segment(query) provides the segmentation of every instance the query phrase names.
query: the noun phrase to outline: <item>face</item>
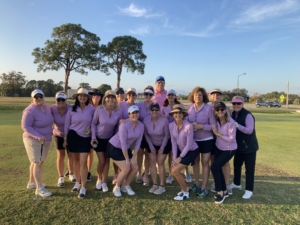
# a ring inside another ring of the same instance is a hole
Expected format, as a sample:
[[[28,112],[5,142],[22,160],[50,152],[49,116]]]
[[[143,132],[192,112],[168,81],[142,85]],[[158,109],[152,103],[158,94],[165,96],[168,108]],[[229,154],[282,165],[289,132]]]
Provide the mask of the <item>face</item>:
[[[226,113],[226,109],[219,107],[221,108],[218,108],[214,109],[215,112],[218,117],[220,118],[224,117],[225,113]]]
[[[156,89],[157,90],[160,92],[163,92],[164,90],[165,85],[165,81],[159,80],[161,81],[158,81],[155,83]]]
[[[199,104],[203,103],[203,95],[201,91],[200,91],[196,93],[194,93],[194,99],[195,103],[201,103]]]
[[[78,99],[81,104],[85,104],[88,99],[88,95],[83,94],[79,94],[78,97]]]
[[[137,96],[136,95],[134,92],[128,92],[126,96],[127,96],[128,102],[134,102],[135,101]]]
[[[133,112],[129,114],[128,113],[129,119],[133,122],[134,122],[138,121],[140,113],[138,112],[140,111],[135,111]]]
[[[115,106],[117,100],[116,99],[114,96],[108,96],[105,98],[105,102],[106,106]]]
[[[182,112],[175,112],[174,114],[173,112],[173,117],[175,121],[182,121],[184,117]]]
[[[60,108],[61,107],[65,107],[67,103],[66,99],[62,98],[57,98],[56,101],[58,107]]]
[[[34,104],[38,106],[43,106],[44,104],[44,96],[40,94],[36,94],[33,99],[33,104]]]
[[[92,98],[93,105],[99,105],[99,103],[101,100],[101,96],[99,95],[93,95]]]
[[[168,93],[167,98],[169,102],[174,102],[174,101],[176,97],[174,94],[169,94]]]
[[[152,93],[146,93],[145,91],[144,96],[145,101],[148,101],[146,102],[151,101],[151,99],[153,95]]]
[[[119,102],[123,102],[125,97],[125,96],[124,92],[121,92],[119,90],[116,94],[117,100]]]
[[[155,107],[154,107],[150,110],[150,114],[152,118],[157,118],[159,114],[159,109]]]
[[[222,99],[222,95],[220,93],[216,92],[215,92],[211,94],[210,93],[210,98],[212,102],[220,102]]]
[[[239,112],[243,107],[244,103],[232,103],[233,110],[236,112]]]

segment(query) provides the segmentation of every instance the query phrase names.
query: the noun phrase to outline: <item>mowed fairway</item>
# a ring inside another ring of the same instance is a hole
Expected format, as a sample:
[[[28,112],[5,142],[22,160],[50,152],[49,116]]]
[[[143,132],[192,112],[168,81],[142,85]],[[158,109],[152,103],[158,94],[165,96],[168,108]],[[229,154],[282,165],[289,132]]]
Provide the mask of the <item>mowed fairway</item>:
[[[88,183],[87,198],[78,200],[77,193],[70,192],[73,185],[67,179],[65,188],[57,188],[56,152],[53,144],[44,168],[44,176],[43,180],[49,190],[53,192],[52,196],[40,202],[33,201],[34,191],[26,189],[29,163],[22,141],[22,131],[20,125],[22,110],[18,107],[0,107],[0,200],[0,224],[299,224],[300,218],[300,165],[299,161],[300,151],[300,115],[292,114],[281,114],[255,113],[257,134],[260,147],[257,157],[257,165],[254,196],[251,200],[242,200],[243,191],[234,190],[233,195],[226,199],[222,205],[216,205],[213,201],[213,192],[206,199],[195,198],[193,193],[188,201],[176,202],[172,199],[180,189],[176,182],[167,187],[167,191],[159,196],[147,192],[149,188],[133,182],[132,187],[137,194],[131,198],[126,193],[120,198],[113,197],[111,181],[109,185],[110,192],[105,193],[95,190],[97,160],[95,154],[94,168],[92,172],[93,180]],[[243,178],[241,186],[245,187]],[[110,182],[112,177],[112,169],[110,175]],[[209,188],[212,180],[210,176]]]

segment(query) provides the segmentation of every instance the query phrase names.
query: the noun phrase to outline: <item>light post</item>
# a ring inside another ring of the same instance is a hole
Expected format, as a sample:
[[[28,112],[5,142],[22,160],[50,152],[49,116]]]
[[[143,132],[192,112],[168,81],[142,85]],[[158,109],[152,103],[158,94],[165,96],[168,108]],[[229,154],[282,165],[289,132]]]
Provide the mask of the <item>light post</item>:
[[[238,75],[237,86],[238,93],[236,94],[239,94],[239,77],[243,75],[246,75],[246,73],[241,73],[243,74]]]

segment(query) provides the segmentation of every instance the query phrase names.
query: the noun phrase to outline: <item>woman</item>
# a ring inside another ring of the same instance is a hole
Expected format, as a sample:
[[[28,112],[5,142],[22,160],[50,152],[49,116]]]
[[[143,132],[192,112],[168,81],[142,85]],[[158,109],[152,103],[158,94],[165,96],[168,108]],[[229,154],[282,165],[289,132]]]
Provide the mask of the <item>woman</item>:
[[[146,140],[144,135],[142,140],[141,147],[139,151],[138,152],[137,158],[138,170],[138,175],[136,181],[138,183],[143,183],[144,186],[148,186],[150,185],[148,176],[149,172],[149,160],[148,151],[147,149],[149,148]],[[139,119],[142,123],[147,116],[150,116],[150,112],[149,107],[152,102],[151,99],[154,93],[154,91],[153,87],[149,85],[144,90],[144,101],[137,104],[140,110],[140,115]],[[145,169],[143,173],[144,174],[142,177],[142,172],[143,156],[145,155],[144,165]]]
[[[177,181],[181,187],[181,191],[178,194],[173,200],[183,200],[189,198],[189,192],[185,181],[183,177],[180,173],[183,170],[190,164],[194,164],[195,159],[198,157],[199,151],[198,147],[196,143],[193,139],[194,132],[193,129],[193,125],[183,118],[189,115],[185,110],[183,105],[179,104],[174,105],[172,111],[168,114],[174,118],[174,122],[169,124],[169,128],[171,139],[173,156],[172,167],[171,171],[172,175]]]
[[[51,111],[54,119],[53,134],[53,138],[57,152],[57,168],[59,177],[58,182],[58,187],[64,187],[64,165],[65,153],[65,149],[63,145],[64,139],[64,126],[68,110],[71,108],[71,105],[67,104],[67,95],[63,92],[58,92],[55,97],[56,99],[56,104],[51,105]],[[75,176],[73,170],[73,166],[74,162],[71,156],[69,154],[68,156],[68,168],[69,178],[71,182],[75,183],[76,181]]]
[[[42,172],[43,164],[47,157],[50,146],[52,133],[53,115],[52,117],[50,106],[47,104],[45,104],[44,94],[42,90],[38,89],[31,92],[32,102],[23,112],[21,126],[24,132],[23,135],[23,141],[29,160],[31,164],[29,169],[30,173],[30,178],[26,188],[30,189],[36,189],[35,194],[43,197],[47,197],[53,194],[47,190],[42,182]]]
[[[128,113],[127,112],[129,107],[133,105],[135,105],[135,101],[137,97],[137,93],[135,88],[129,88],[127,89],[127,93],[126,95],[127,101],[119,102],[120,107],[122,112],[122,119],[128,119],[129,117]]]
[[[222,92],[220,89],[216,88],[210,92],[210,97],[212,104],[212,108],[214,108],[214,104],[215,105],[222,101],[222,96],[223,98]],[[229,187],[230,175],[231,167],[230,169],[230,164],[229,162],[225,164],[223,168],[223,172],[225,177],[225,179],[227,186],[228,193],[231,195],[232,194],[232,190]],[[211,153],[211,165],[213,164],[214,160],[214,151],[216,147],[215,146]],[[211,186],[211,190],[212,192],[216,192],[215,188],[215,184],[213,183]],[[231,115],[231,112],[228,106],[226,106],[226,108],[228,115]],[[214,130],[214,125],[213,128]]]
[[[236,126],[237,130],[236,132],[237,150],[234,159],[233,163],[234,167],[234,178],[233,182],[230,186],[231,189],[242,189],[241,182],[241,172],[243,163],[245,163],[246,172],[245,170],[246,184],[245,193],[242,198],[246,199],[250,199],[253,195],[254,183],[255,165],[256,159],[256,152],[259,148],[255,129],[255,120],[253,115],[249,111],[244,108],[244,101],[243,97],[239,96],[235,96],[232,100],[232,104],[233,110],[232,117],[235,121]]]
[[[77,92],[77,96],[74,104],[67,114],[65,123],[64,132],[64,147],[68,146],[67,147],[75,162],[75,171],[76,181],[74,186],[71,192],[76,192],[80,190],[78,197],[80,198],[84,198],[86,194],[86,190],[87,172],[88,174],[87,165],[87,158],[91,148],[90,144],[91,138],[91,124],[93,116],[95,110],[93,106],[89,104],[88,90],[81,88]]]
[[[119,109],[119,105],[117,101],[115,93],[111,90],[107,90],[103,99],[103,104],[104,108],[98,107],[95,112],[93,117],[92,126],[92,138],[91,143],[92,147],[96,143],[97,147],[93,147],[96,152],[98,159],[97,171],[98,177],[96,184],[96,189],[99,190],[103,189],[103,193],[108,191],[107,182],[109,167],[109,158],[105,156],[107,156],[106,152],[109,139],[113,136],[116,127],[121,117],[121,112]]]
[[[100,105],[101,105],[103,95],[100,90],[96,89],[93,89],[89,91],[89,96],[91,96],[90,103],[91,105],[95,107],[95,109]],[[87,177],[87,181],[91,181],[92,179],[91,170],[94,159],[93,148],[91,148],[88,156],[87,163],[88,172]]]
[[[120,124],[118,133],[113,136],[109,141],[108,148],[108,152],[110,157],[120,170],[119,175],[118,173],[117,181],[113,189],[113,192],[116,197],[122,196],[121,192],[127,192],[128,195],[135,195],[135,192],[131,189],[130,184],[136,174],[138,169],[136,159],[137,153],[140,147],[144,131],[144,125],[138,120],[139,116],[139,108],[135,105],[133,105],[128,108],[128,114],[129,118],[125,120],[125,122]],[[134,154],[132,154],[130,147],[134,142]],[[123,182],[123,188],[120,187]]]
[[[214,179],[215,183],[215,187],[217,194],[215,197],[215,203],[219,204],[223,203],[224,199],[229,196],[228,193],[227,186],[223,172],[222,168],[234,155],[236,151],[237,147],[236,138],[235,140],[236,132],[236,128],[234,120],[231,118],[226,109],[226,105],[222,102],[220,102],[214,106],[214,111],[217,122],[217,128],[214,132],[216,136],[216,146],[214,158],[214,162],[211,167],[211,169]]]
[[[146,117],[143,122],[145,127],[145,138],[148,144],[148,150],[150,162],[150,170],[153,183],[152,187],[148,192],[156,194],[161,194],[165,192],[165,188],[164,184],[165,178],[165,160],[168,154],[171,150],[171,146],[167,145],[169,138],[169,131],[168,126],[169,124],[167,119],[159,115],[160,111],[160,106],[156,103],[151,103],[149,107],[150,111],[150,116]],[[157,175],[156,164],[158,164],[159,175],[160,179],[160,184],[158,187],[157,179]]]
[[[177,104],[181,104],[177,99],[175,90],[171,89],[170,89],[164,102],[161,110],[162,114],[166,116],[169,122],[170,123],[174,121],[173,117],[168,114],[172,111],[174,105]],[[190,173],[188,172],[188,168],[186,168],[186,182],[191,184],[192,180]],[[172,151],[170,151],[168,158],[168,162],[169,170],[171,174]],[[166,180],[167,185],[168,184],[172,184],[173,180],[173,177],[169,173],[169,175]]]
[[[194,139],[198,145],[199,151],[199,155],[195,161],[193,168],[195,183],[192,189],[195,192],[197,192],[197,196],[205,197],[208,195],[208,191],[206,189],[209,177],[210,169],[209,163],[210,159],[210,154],[214,147],[214,141],[212,129],[212,124],[216,125],[216,121],[214,117],[212,107],[207,104],[209,100],[205,89],[200,87],[195,87],[192,91],[189,96],[189,100],[192,104],[188,108],[188,121],[193,124],[194,134]],[[202,186],[200,186],[199,177],[199,170],[200,156],[201,154],[202,176]]]

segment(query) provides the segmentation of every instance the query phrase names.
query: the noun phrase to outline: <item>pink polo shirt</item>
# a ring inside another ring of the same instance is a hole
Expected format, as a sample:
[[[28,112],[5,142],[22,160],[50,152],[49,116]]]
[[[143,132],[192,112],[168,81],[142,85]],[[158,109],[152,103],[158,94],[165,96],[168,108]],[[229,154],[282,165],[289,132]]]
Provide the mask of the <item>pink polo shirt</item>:
[[[178,128],[175,122],[175,121],[169,124],[169,129],[171,138],[173,157],[173,159],[175,159],[179,156],[177,154],[177,150],[178,146],[181,152],[180,157],[183,157],[190,151],[196,150],[198,147],[197,143],[194,141],[193,137],[194,135],[193,128],[192,124],[185,120],[184,119],[182,127],[178,132]]]
[[[165,99],[166,99],[167,95],[167,90],[162,91],[164,92],[158,92],[155,88],[154,94],[151,100],[154,102],[158,103],[160,106],[161,107],[162,107]]]
[[[231,118],[230,117],[230,121],[222,125],[221,126],[219,122],[217,122],[217,126],[218,134],[219,132],[222,136],[222,139],[221,137],[217,137],[216,140],[216,145],[218,148],[219,149],[225,151],[235,150],[237,149],[236,134],[236,128],[235,121]]]

